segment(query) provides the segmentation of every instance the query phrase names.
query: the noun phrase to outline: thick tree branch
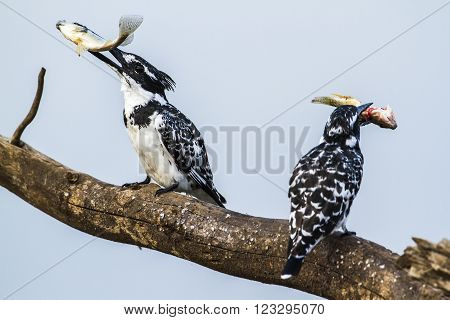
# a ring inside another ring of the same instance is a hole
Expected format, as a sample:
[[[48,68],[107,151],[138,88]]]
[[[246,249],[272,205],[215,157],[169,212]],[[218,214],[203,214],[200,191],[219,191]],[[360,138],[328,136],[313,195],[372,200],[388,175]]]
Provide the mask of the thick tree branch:
[[[280,280],[280,271],[286,258],[286,248],[288,233],[288,221],[254,217],[226,210],[177,193],[171,193],[155,198],[154,193],[157,188],[154,184],[135,190],[125,189],[99,181],[85,174],[77,172],[62,165],[26,145],[20,148],[9,143],[7,139],[0,136],[0,184],[29,203],[58,220],[81,231],[109,240],[145,247],[176,256],[199,264],[214,270],[239,277],[293,288],[331,299],[448,299],[444,292],[420,281],[415,280],[396,266],[397,255],[379,245],[357,237],[331,238],[325,240],[307,257],[300,275],[288,281]]]
[[[145,186],[137,190],[127,189],[107,184],[87,175],[68,168],[19,141],[23,132],[36,115],[43,89],[45,69],[41,68],[38,80],[38,88],[30,112],[19,126],[10,142],[0,135],[0,184],[32,205],[56,219],[74,228],[104,239],[145,247],[169,254],[194,262],[214,270],[239,277],[293,288],[331,299],[448,299],[447,281],[442,291],[428,284],[436,283],[435,271],[431,280],[426,282],[412,279],[408,273],[396,266],[397,255],[379,245],[357,237],[340,238],[330,237],[321,242],[306,259],[300,275],[287,281],[280,280],[280,271],[286,260],[286,249],[288,234],[288,221],[254,217],[226,210],[177,193],[171,193],[155,198],[154,194],[158,187],[154,185]],[[411,268],[409,263],[403,263],[402,268]],[[443,266],[436,268],[442,275]],[[448,268],[444,254],[444,265]]]

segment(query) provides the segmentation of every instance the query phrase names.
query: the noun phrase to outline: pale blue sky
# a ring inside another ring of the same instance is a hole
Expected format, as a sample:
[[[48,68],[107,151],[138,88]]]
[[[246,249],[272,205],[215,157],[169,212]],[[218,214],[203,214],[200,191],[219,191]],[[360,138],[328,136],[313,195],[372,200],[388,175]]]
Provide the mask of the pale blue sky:
[[[139,54],[177,81],[176,91],[168,95],[169,100],[191,118],[198,126],[260,126],[323,85],[442,5],[445,1],[221,1],[117,1],[71,1],[4,1],[54,37],[68,45],[55,28],[56,20],[73,20],[83,23],[104,36],[116,36],[118,19],[123,14],[141,14],[145,19],[132,44],[126,50]],[[410,236],[417,236],[436,241],[449,236],[448,180],[450,176],[449,121],[450,46],[448,41],[450,4],[318,91],[316,96],[337,92],[354,95],[366,102],[391,105],[395,110],[399,126],[396,131],[383,130],[373,126],[363,128],[361,145],[366,160],[363,184],[349,217],[348,228],[399,253],[411,243]],[[2,65],[0,135],[10,135],[26,113],[34,95],[37,74],[41,65],[47,68],[46,85],[39,113],[22,138],[34,147],[66,165],[111,183],[120,184],[140,179],[137,161],[122,123],[122,99],[118,82],[0,3],[0,20],[3,27],[1,57]],[[309,298],[313,297],[291,289],[266,285],[221,274],[177,258],[152,251],[98,239],[11,297],[15,299],[265,299]],[[4,189],[0,189],[0,211],[2,222],[0,237],[0,298],[5,296],[92,238],[67,226],[40,212]],[[220,133],[215,144],[207,134],[206,141],[218,156],[215,175],[216,186],[228,199],[230,209],[264,217],[287,218],[289,213],[288,195],[276,185],[286,190],[293,165],[287,163],[281,173],[273,174],[261,171],[263,176],[245,173],[240,168],[242,142],[237,134],[231,142],[233,151],[227,150],[226,136]],[[296,140],[305,126],[310,128],[302,149],[303,153],[317,144],[331,108],[309,104],[309,98],[269,124],[287,131],[294,127]],[[269,158],[289,153],[289,143],[272,143]],[[227,172],[224,163],[232,151],[233,171]],[[101,63],[85,54],[85,58],[105,68]]]

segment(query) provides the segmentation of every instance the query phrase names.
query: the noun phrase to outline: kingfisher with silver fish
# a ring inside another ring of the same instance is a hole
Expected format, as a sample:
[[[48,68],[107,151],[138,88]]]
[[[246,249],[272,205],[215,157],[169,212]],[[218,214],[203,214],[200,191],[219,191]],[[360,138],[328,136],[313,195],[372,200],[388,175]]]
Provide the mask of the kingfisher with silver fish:
[[[137,55],[120,50],[116,48],[106,48],[119,63],[113,61],[98,51],[89,50],[89,43],[85,38],[94,43],[103,44],[103,39],[82,25],[60,21],[57,26],[64,36],[80,46],[84,45],[91,54],[111,67],[118,75],[121,81],[121,90],[124,96],[125,105],[123,113],[124,122],[133,146],[148,177],[142,182],[126,184],[123,187],[128,187],[156,182],[162,188],[156,191],[156,196],[171,191],[181,191],[186,192],[202,200],[224,207],[226,200],[217,190],[213,182],[213,178],[204,141],[194,123],[190,120],[174,106],[169,103],[166,96],[166,91],[174,89],[175,83],[170,76],[159,70],[142,58]],[[120,35],[133,33],[142,21],[133,16],[120,18]],[[116,46],[121,42],[125,40],[125,36],[119,36]]]
[[[144,182],[123,185],[126,186],[150,183],[151,180],[163,187],[157,191],[157,195],[172,191],[184,191],[192,194],[203,200],[212,200],[220,206],[224,207],[226,200],[217,190],[213,182],[213,178],[203,138],[193,122],[167,101],[165,90],[174,90],[175,82],[166,74],[158,70],[145,60],[137,55],[125,52],[116,48],[109,51],[120,64],[114,62],[99,52],[90,52],[95,56],[107,64],[119,75],[121,82],[121,90],[124,96],[125,106],[123,114],[125,125],[134,148],[138,154],[142,166],[148,175]]]
[[[134,148],[138,154],[140,162],[147,174],[147,178],[143,182],[123,185],[130,186],[150,183],[151,180],[163,187],[157,191],[157,195],[172,191],[184,191],[192,194],[203,200],[211,200],[223,207],[226,202],[225,198],[218,192],[213,183],[213,178],[203,138],[193,122],[167,101],[165,90],[174,90],[175,82],[166,74],[158,70],[144,59],[134,54],[127,53],[116,48],[109,51],[120,64],[114,62],[99,52],[90,52],[96,57],[107,64],[119,75],[121,82],[121,90],[124,96],[125,106],[123,114],[125,125]]]

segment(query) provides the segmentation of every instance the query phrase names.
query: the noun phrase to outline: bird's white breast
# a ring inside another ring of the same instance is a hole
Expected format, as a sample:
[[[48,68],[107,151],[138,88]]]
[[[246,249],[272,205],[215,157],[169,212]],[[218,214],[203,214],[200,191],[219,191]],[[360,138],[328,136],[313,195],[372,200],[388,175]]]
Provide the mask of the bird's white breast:
[[[150,178],[163,187],[169,187],[178,181],[180,190],[190,190],[190,185],[184,173],[179,171],[175,163],[173,158],[162,143],[160,134],[157,128],[163,125],[162,116],[156,110],[149,118],[148,125],[143,127],[133,124],[131,116],[137,107],[148,104],[148,100],[138,94],[133,94],[133,92],[124,92],[125,102],[125,117],[128,119],[127,124],[127,131],[132,144],[139,157],[140,163]]]

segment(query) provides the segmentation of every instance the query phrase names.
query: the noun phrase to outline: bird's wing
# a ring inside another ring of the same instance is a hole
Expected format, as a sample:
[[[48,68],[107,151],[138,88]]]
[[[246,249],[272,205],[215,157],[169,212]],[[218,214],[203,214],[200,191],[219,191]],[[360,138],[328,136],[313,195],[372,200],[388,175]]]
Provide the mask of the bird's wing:
[[[290,234],[290,238],[289,255],[306,256],[313,247],[325,236],[333,232],[338,225],[342,220],[345,212],[347,212],[357,191],[357,188],[349,188],[349,173],[341,159],[333,155],[324,155],[324,151],[318,148],[300,160],[291,177],[289,195],[291,199]]]
[[[204,141],[200,133],[193,123],[177,109],[172,105],[162,111],[156,124],[156,127],[160,134],[161,141],[169,153],[173,158],[178,169],[183,172],[193,180],[201,188],[207,193],[221,206],[226,202],[223,196],[215,188],[213,182],[213,178]]]

